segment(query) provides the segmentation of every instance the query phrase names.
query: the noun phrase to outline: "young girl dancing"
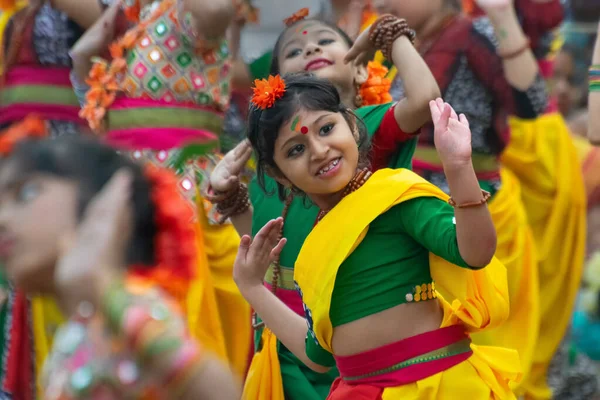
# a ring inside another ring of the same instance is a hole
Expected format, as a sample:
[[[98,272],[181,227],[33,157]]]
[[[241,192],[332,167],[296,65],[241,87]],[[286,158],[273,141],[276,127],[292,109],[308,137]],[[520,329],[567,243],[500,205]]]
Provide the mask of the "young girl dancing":
[[[301,10],[287,20],[289,26],[280,36],[275,47],[272,71],[295,72],[308,70],[317,76],[327,79],[333,83],[347,103],[362,118],[373,141],[374,151],[370,154],[374,169],[387,166],[389,153],[393,153],[393,161],[409,169],[416,142],[416,133],[421,125],[429,120],[428,102],[438,96],[439,92],[431,74],[411,44],[412,33],[401,19],[389,19],[385,25],[396,29],[396,35],[387,41],[402,76],[415,84],[408,87],[407,98],[397,104],[391,103],[388,93],[390,82],[382,79],[386,69],[365,66],[363,56],[385,44],[373,41],[365,34],[354,43],[338,26],[316,19],[303,19],[308,10]],[[244,198],[245,189],[236,178],[251,152],[249,144],[243,143],[227,155],[211,175],[211,185],[214,190],[222,193],[221,197],[211,199],[222,202],[218,207],[229,215],[240,234],[254,234],[271,219],[286,214],[286,223],[283,229],[288,242],[278,263],[271,266],[265,278],[266,285],[293,310],[302,315],[302,302],[294,288],[293,267],[304,240],[312,228],[318,209],[298,197],[290,196],[284,201],[273,195],[277,190],[276,182],[261,171],[249,187],[252,209],[238,212],[224,203],[225,199]],[[336,371],[332,370],[326,376],[309,370],[283,345],[277,345],[279,365],[268,364],[275,380],[281,379],[286,398],[319,400],[326,396]],[[262,329],[257,329],[257,348],[269,349],[264,340],[261,346]],[[252,379],[248,379],[246,388],[252,393]],[[260,187],[259,182],[264,182],[267,192]],[[293,129],[300,130],[302,125],[296,124]],[[283,397],[282,389],[278,387],[277,392]],[[378,157],[385,152],[386,157]],[[250,376],[259,376],[257,372]]]
[[[381,170],[372,174],[366,169],[368,142],[364,125],[342,102],[332,83],[303,75],[271,78],[272,85],[254,96],[249,119],[249,138],[258,156],[258,168],[272,176],[281,190],[293,188],[298,193],[304,194],[320,208],[317,224],[304,243],[295,266],[294,278],[303,301],[305,317],[299,316],[279,301],[262,283],[269,264],[277,259],[287,239],[281,237],[282,217],[269,221],[252,240],[247,234],[243,237],[234,269],[234,279],[245,297],[283,344],[312,369],[322,372],[335,365],[342,376],[332,387],[329,399],[355,398],[361,393],[365,399],[398,398],[440,398],[463,395],[469,398],[514,398],[507,383],[518,376],[518,359],[514,351],[473,346],[470,342],[469,332],[496,326],[506,319],[508,311],[506,271],[493,257],[497,238],[485,203],[490,195],[479,188],[471,161],[470,133],[465,116],[459,117],[440,99],[430,104],[436,131],[436,144],[452,189],[452,199],[408,170]],[[446,293],[455,299],[450,306],[439,294]],[[301,128],[299,132],[291,128],[297,118]]]
[[[219,225],[222,216],[202,196],[208,184],[208,175],[219,159],[218,153],[223,126],[223,112],[229,103],[231,65],[225,32],[235,11],[233,0],[206,1],[186,0],[134,0],[113,3],[98,22],[87,32],[73,49],[74,68],[80,81],[84,80],[82,74],[89,70],[90,54],[100,56],[107,50],[112,58],[108,62],[97,58],[86,81],[90,86],[82,113],[109,144],[140,161],[151,161],[160,166],[174,168],[180,179],[180,189],[195,212],[199,251],[196,277],[184,287],[178,297],[186,312],[193,334],[207,346],[232,363],[240,376],[246,372],[250,342],[250,310],[231,279],[232,268],[239,237],[230,223]],[[129,21],[130,29],[120,36],[114,31],[122,8]]]
[[[60,328],[43,374],[44,399],[115,399],[120,398],[167,399],[239,399],[237,387],[230,372],[187,335],[187,327],[176,306],[154,286],[148,286],[143,278],[146,271],[159,270],[166,279],[188,276],[194,270],[195,254],[194,232],[189,222],[192,213],[178,193],[176,179],[170,172],[150,166],[142,168],[107,146],[79,138],[20,141],[0,166],[0,257],[10,280],[28,295],[41,294],[54,297],[70,320]],[[9,144],[5,138],[0,139],[0,147],[7,152],[21,137],[13,135]],[[27,349],[30,343],[20,337],[11,337]],[[30,374],[30,382],[22,381],[21,385],[33,385],[37,377]]]

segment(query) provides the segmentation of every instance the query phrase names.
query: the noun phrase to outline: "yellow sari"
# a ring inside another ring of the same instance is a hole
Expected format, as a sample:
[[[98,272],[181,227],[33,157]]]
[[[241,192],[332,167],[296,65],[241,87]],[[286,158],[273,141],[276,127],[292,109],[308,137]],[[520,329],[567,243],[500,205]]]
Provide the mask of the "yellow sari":
[[[501,158],[503,164],[515,174],[522,184],[521,196],[535,240],[539,267],[540,309],[540,335],[535,349],[530,377],[523,382],[526,398],[539,399],[551,399],[551,393],[546,381],[549,364],[566,332],[574,305],[581,278],[585,248],[586,220],[586,197],[578,155],[563,119],[558,113],[551,113],[532,120],[510,119],[511,141]]]
[[[502,187],[496,194],[488,206],[498,235],[497,242],[496,257],[505,265],[508,275],[508,289],[510,301],[510,316],[500,327],[472,335],[474,343],[484,345],[495,345],[514,349],[518,351],[523,375],[523,380],[519,383],[513,383],[512,388],[518,396],[524,392],[522,385],[526,381],[533,362],[534,353],[538,339],[540,318],[539,303],[538,263],[533,235],[531,229],[528,224],[527,217],[521,198],[521,186],[514,174],[505,168],[501,168]]]
[[[294,269],[294,278],[302,290],[304,303],[312,314],[314,332],[322,348],[332,353],[333,328],[329,316],[330,302],[339,266],[360,243],[367,233],[371,222],[394,205],[419,197],[430,196],[446,201],[448,197],[442,191],[410,171],[384,169],[376,172],[360,189],[346,197],[320,221],[305,241]],[[462,324],[467,332],[476,332],[500,326],[507,319],[509,311],[508,288],[505,268],[496,258],[484,269],[475,271],[458,267],[430,253],[430,268],[444,313],[440,328]],[[471,344],[473,355],[467,360],[449,369],[413,383],[396,387],[386,388],[383,393],[383,400],[408,398],[429,399],[465,398],[472,399],[511,399],[515,398],[508,382],[520,379],[518,354],[513,350]]]

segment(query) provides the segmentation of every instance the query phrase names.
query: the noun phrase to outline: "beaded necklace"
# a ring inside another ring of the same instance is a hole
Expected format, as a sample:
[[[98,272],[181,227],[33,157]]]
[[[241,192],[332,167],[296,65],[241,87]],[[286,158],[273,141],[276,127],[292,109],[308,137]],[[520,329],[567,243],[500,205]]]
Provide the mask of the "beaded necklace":
[[[356,173],[354,177],[348,184],[344,190],[342,194],[342,198],[346,197],[346,196],[362,187],[370,177],[372,173],[368,168],[364,168]],[[329,210],[321,210],[317,217],[317,223],[326,215]]]

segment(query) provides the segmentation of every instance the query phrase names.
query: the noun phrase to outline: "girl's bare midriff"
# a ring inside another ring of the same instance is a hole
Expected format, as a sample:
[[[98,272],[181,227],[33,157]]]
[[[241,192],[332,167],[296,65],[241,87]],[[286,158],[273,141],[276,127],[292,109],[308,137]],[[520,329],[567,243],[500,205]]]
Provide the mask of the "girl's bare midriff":
[[[335,355],[343,356],[354,355],[405,339],[409,337],[435,330],[439,328],[442,320],[443,314],[439,301],[427,301],[418,303],[402,304],[386,310],[334,328],[332,346]]]

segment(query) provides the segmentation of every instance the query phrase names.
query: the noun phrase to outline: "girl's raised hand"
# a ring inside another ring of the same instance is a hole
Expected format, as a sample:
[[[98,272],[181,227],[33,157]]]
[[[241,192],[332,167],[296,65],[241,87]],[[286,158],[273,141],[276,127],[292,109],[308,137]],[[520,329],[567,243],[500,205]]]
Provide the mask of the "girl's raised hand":
[[[55,274],[55,284],[62,302],[71,313],[82,301],[88,301],[97,306],[106,289],[116,280],[120,279],[126,268],[126,251],[129,244],[132,228],[132,211],[130,203],[131,193],[131,174],[127,171],[122,170],[117,172],[105,186],[88,205],[83,218],[76,231],[63,238],[63,251],[57,263]]]
[[[246,289],[262,285],[267,270],[270,265],[280,254],[286,242],[285,238],[280,239],[280,233],[283,226],[283,220],[281,217],[274,220],[269,221],[257,234],[252,240],[247,234],[242,237],[237,256],[234,265],[233,278],[242,293]]]
[[[430,107],[434,129],[434,143],[441,160],[445,168],[453,168],[471,164],[471,156],[472,152],[471,143],[471,133],[468,120],[464,114],[457,115],[453,108],[448,104],[440,98],[430,102]]]
[[[367,28],[359,35],[355,41],[353,46],[349,50],[344,58],[344,63],[349,64],[347,63],[353,62],[358,65],[363,64],[367,64],[368,61],[373,59],[376,50],[369,39],[369,33],[371,29]]]
[[[239,181],[239,176],[249,160],[252,154],[252,148],[249,140],[244,140],[233,149],[227,153],[214,169],[210,176],[210,185],[214,193],[209,193],[207,198],[214,202],[219,202],[219,193],[225,193],[235,188]]]

